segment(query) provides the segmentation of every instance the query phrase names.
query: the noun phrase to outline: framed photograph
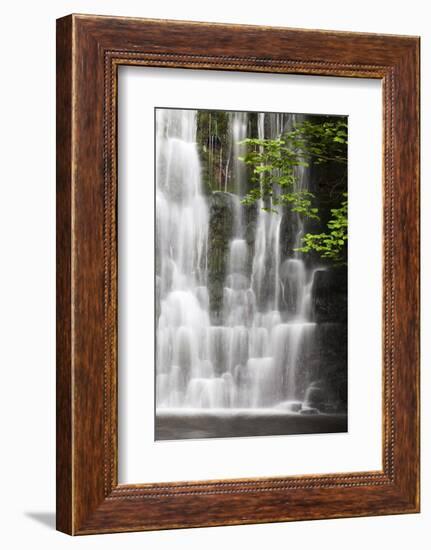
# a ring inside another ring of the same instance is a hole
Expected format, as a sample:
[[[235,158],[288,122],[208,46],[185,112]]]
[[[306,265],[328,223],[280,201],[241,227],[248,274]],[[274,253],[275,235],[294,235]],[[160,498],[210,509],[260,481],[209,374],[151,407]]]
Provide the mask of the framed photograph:
[[[57,20],[57,529],[71,535],[99,533],[419,512],[419,39],[415,37],[78,15]]]

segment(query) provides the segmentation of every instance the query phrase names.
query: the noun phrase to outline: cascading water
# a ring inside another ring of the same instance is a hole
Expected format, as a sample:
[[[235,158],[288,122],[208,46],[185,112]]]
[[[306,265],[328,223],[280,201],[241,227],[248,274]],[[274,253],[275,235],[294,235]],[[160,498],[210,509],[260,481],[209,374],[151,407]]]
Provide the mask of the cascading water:
[[[227,160],[226,175],[220,185],[233,217],[227,252],[222,260],[225,264],[224,288],[220,316],[212,316],[210,300],[211,273],[208,267],[208,254],[210,234],[210,202],[214,193],[205,193],[201,175],[201,165],[197,144],[197,110],[157,109],[156,241],[157,330],[156,335],[156,405],[158,411],[169,409],[223,410],[227,411],[276,408],[294,412],[305,410],[307,388],[312,381],[305,356],[314,343],[315,324],[312,320],[311,293],[315,269],[308,267],[298,252],[281,253],[281,230],[284,212],[275,213],[264,211],[262,201],[255,210],[252,237],[241,199],[248,187],[248,171],[238,158],[242,153],[241,141],[246,137],[249,126],[248,113],[229,113],[229,130],[231,137],[231,154]],[[294,115],[260,113],[257,117],[257,134],[259,138],[273,138],[294,123]],[[305,230],[300,216],[289,213],[296,235],[293,242],[298,247]],[[308,189],[309,179],[306,168],[298,168],[298,189]],[[227,171],[232,175],[233,185],[229,194]]]

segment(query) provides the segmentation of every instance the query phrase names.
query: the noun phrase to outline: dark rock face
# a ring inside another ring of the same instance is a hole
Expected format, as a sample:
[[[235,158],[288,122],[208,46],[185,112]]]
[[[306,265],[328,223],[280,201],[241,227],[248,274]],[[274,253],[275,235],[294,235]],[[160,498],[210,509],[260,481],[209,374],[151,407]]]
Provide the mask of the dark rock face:
[[[256,231],[258,209],[257,205],[242,205],[242,213],[244,224],[244,238],[247,244],[249,253],[248,255],[249,261],[248,271],[251,272],[251,266],[254,254]]]
[[[214,192],[209,197],[209,224],[208,247],[208,286],[210,310],[213,324],[220,324],[223,307],[223,292],[229,248],[229,241],[232,234],[234,219],[234,215],[231,196],[227,193],[221,192]]]
[[[315,272],[312,293],[312,299],[313,319],[316,323],[313,336],[309,344],[304,346],[301,359],[301,363],[308,366],[300,372],[308,373],[299,378],[302,397],[310,408],[315,408],[322,412],[343,412],[347,410],[347,364],[348,358],[347,335],[347,268],[343,266],[336,266]]]
[[[312,345],[307,348],[303,354],[302,361],[307,368],[300,371],[308,374],[300,377],[301,397],[307,402],[310,407],[316,408],[323,412],[345,411],[347,407],[347,324],[341,323],[321,323],[316,325]]]
[[[298,229],[297,217],[287,208],[279,209],[282,216],[280,227],[280,250],[281,258],[285,259],[293,256],[294,252],[296,237]]]
[[[337,267],[329,267],[324,270],[320,270],[315,273],[312,292],[312,298],[314,314],[314,319],[317,323],[334,322],[347,323],[347,269],[344,265]]]
[[[318,375],[316,378],[323,381],[328,392],[329,402],[333,403],[338,408],[343,410],[347,409],[347,363],[348,359],[347,352],[347,323],[323,323],[319,326],[318,339],[318,345],[320,353],[320,366]]]

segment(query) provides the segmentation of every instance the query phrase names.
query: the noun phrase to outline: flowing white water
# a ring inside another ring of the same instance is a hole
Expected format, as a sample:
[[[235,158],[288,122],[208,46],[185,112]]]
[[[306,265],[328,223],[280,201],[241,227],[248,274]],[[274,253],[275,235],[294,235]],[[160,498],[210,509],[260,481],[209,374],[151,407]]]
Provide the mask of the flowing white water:
[[[232,140],[232,154],[228,161],[236,193],[226,193],[235,216],[226,259],[222,320],[218,326],[211,323],[209,292],[210,278],[207,255],[210,223],[209,199],[203,193],[200,162],[196,143],[197,111],[164,109],[157,112],[156,241],[157,326],[156,335],[156,384],[158,409],[252,409],[279,407],[282,403],[304,402],[309,376],[304,358],[314,340],[311,300],[314,271],[307,268],[299,253],[292,253],[283,259],[280,240],[284,211],[277,214],[265,212],[261,201],[255,214],[254,242],[246,238],[247,222],[240,200],[247,188],[247,170],[238,158],[243,152],[243,146],[237,144],[248,135],[248,113],[230,113],[229,123]],[[293,122],[292,115],[258,114],[258,137],[278,137],[285,127]],[[305,229],[298,215],[294,219],[296,229],[295,246],[299,245]],[[298,189],[308,189],[308,174],[302,168],[298,178]]]

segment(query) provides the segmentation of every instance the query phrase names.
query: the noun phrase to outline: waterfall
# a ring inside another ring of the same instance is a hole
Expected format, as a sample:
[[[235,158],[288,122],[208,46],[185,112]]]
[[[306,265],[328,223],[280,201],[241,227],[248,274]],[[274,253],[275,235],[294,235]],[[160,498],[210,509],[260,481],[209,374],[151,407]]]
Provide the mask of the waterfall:
[[[316,267],[310,268],[299,253],[292,250],[287,254],[282,251],[282,222],[285,215],[295,232],[294,247],[300,245],[305,228],[300,216],[280,207],[278,213],[264,211],[262,199],[253,212],[240,203],[249,185],[247,168],[238,158],[243,152],[244,146],[238,143],[247,136],[250,125],[249,113],[229,112],[230,152],[226,160],[226,174],[219,193],[225,198],[233,218],[226,254],[223,258],[224,276],[221,313],[216,323],[212,315],[210,295],[211,277],[208,258],[211,218],[210,204],[215,193],[204,189],[197,139],[198,112],[193,110],[157,109],[156,160],[156,410],[167,409],[251,409],[283,407],[290,411],[297,411],[306,406],[307,389],[312,381],[306,355],[314,345],[315,333],[311,300],[313,280]],[[258,113],[256,118],[258,138],[275,138],[294,123],[294,115]],[[297,189],[309,189],[309,173],[302,166],[297,173]],[[228,170],[233,184],[228,193]]]

